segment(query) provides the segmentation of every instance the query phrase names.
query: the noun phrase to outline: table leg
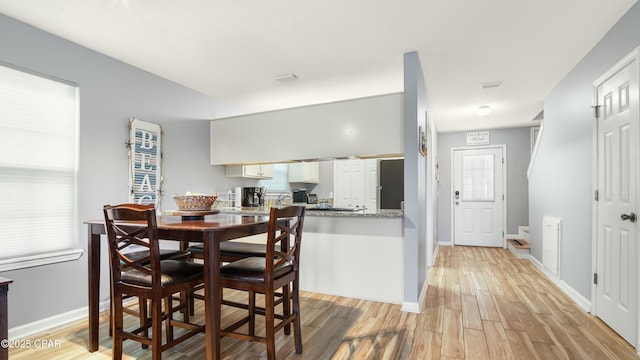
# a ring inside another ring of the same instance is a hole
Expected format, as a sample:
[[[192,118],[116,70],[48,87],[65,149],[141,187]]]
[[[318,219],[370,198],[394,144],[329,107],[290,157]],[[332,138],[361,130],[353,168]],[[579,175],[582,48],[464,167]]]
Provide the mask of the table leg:
[[[214,240],[213,234],[209,233],[204,241],[204,251],[205,291],[205,306],[206,328],[206,350],[207,360],[220,359],[220,339],[221,295],[218,287],[220,276],[220,260],[219,243]]]
[[[0,278],[0,340],[4,341],[8,339],[8,302],[7,297],[8,287],[12,280]],[[8,346],[0,346],[0,360],[8,360]]]
[[[88,304],[89,312],[88,316],[89,322],[88,326],[89,334],[89,351],[94,352],[98,350],[99,344],[99,299],[100,277],[100,234],[93,230],[93,226],[103,226],[101,225],[89,225],[88,248]]]

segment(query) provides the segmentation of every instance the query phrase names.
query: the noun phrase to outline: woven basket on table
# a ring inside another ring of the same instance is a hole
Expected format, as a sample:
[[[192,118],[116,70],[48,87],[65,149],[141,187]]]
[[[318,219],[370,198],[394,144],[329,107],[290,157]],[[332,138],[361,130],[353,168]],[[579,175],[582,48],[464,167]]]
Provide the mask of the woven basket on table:
[[[211,195],[173,195],[174,200],[178,206],[179,210],[186,211],[197,211],[210,210],[217,198],[219,194],[215,193]]]

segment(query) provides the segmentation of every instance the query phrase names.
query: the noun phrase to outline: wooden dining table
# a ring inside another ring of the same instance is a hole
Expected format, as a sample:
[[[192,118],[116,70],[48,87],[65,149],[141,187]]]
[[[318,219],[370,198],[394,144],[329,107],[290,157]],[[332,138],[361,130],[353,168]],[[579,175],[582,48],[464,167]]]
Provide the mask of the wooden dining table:
[[[159,216],[157,220],[159,239],[181,241],[181,248],[185,248],[189,242],[202,243],[204,248],[205,308],[206,351],[207,359],[220,359],[220,323],[221,319],[220,292],[216,290],[220,275],[220,255],[219,246],[220,242],[231,240],[267,232],[269,216],[249,216],[226,214],[204,216],[202,220],[186,220],[179,216]],[[88,290],[89,324],[89,352],[98,351],[99,341],[99,309],[100,269],[101,256],[100,246],[102,235],[106,234],[103,220],[84,221],[88,226]]]

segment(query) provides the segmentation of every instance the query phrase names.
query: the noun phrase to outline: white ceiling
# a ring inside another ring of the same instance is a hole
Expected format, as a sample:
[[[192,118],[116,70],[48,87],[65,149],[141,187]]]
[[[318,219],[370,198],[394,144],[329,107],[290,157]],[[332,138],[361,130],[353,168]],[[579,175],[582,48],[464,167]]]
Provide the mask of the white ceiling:
[[[248,113],[403,91],[403,53],[417,50],[421,59],[429,100],[429,117],[435,120],[440,132],[533,125],[531,120],[542,110],[544,98],[578,61],[585,55],[637,0],[409,0],[46,0],[0,0],[0,13],[4,14],[228,103]],[[295,73],[300,80],[286,83],[275,81],[277,75]],[[489,105],[494,109],[490,115],[480,118],[474,113],[480,105]],[[502,87],[482,90],[481,82],[502,81]]]

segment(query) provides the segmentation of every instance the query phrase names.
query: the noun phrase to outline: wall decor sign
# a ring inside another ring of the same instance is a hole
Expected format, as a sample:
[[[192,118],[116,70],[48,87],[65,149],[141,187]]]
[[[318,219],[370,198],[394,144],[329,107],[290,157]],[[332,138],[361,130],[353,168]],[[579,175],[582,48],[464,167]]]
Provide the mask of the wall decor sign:
[[[427,150],[427,137],[425,131],[424,131],[422,126],[419,126],[418,131],[419,139],[419,152],[425,157],[429,156],[428,155]]]
[[[467,133],[466,145],[488,145],[490,144],[489,135],[489,131],[477,131],[475,132],[467,132],[466,135]]]
[[[131,118],[129,126],[130,132],[129,149],[130,167],[129,194],[129,201],[134,203],[143,204],[153,204],[159,209],[162,182],[161,171],[161,161],[162,157],[161,148],[161,129],[159,125]]]

